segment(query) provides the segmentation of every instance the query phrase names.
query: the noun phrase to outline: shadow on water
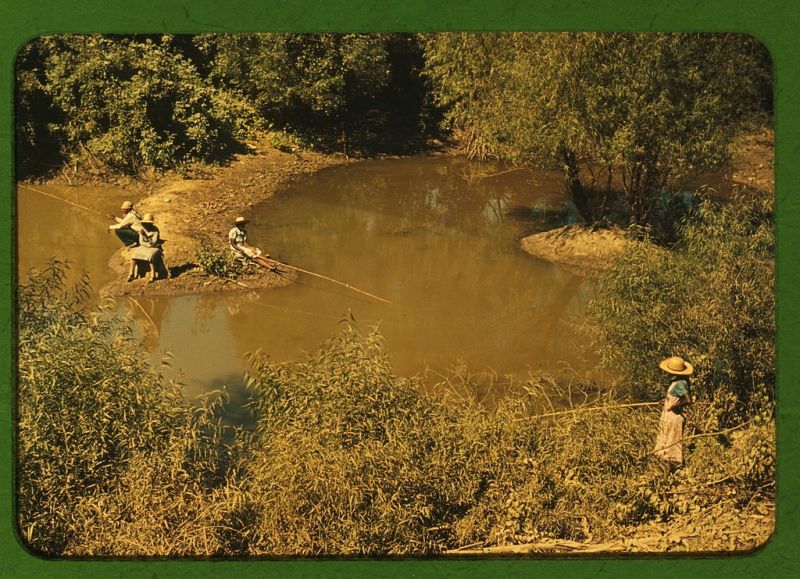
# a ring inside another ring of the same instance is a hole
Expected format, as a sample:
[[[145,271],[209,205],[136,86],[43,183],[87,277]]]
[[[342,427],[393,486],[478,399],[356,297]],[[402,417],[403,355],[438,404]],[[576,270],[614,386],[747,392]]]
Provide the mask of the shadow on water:
[[[200,390],[204,392],[225,391],[227,395],[218,412],[224,426],[241,427],[247,430],[254,430],[256,426],[256,417],[249,407],[250,395],[242,374],[231,374],[219,377],[207,382],[200,384]]]

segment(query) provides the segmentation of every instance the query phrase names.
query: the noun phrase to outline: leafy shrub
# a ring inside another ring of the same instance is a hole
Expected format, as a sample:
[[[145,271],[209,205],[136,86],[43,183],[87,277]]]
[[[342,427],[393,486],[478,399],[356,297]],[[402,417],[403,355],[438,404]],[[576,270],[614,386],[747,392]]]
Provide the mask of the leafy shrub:
[[[707,201],[682,225],[681,238],[671,252],[654,252],[645,245],[628,253],[600,280],[589,313],[596,322],[598,348],[604,364],[633,385],[636,394],[653,399],[662,397],[666,386],[664,375],[657,367],[658,360],[680,354],[695,365],[695,396],[701,400],[715,400],[708,427],[730,425],[739,413],[760,412],[764,407],[756,402],[774,398],[775,353],[774,236],[770,215],[758,204],[741,195],[722,207]]]
[[[215,512],[208,509],[216,485],[225,478],[225,463],[217,423],[210,408],[193,409],[182,397],[179,386],[146,368],[147,355],[120,321],[110,317],[108,307],[91,312],[86,305],[88,279],[71,292],[63,289],[64,265],[54,262],[19,288],[18,307],[19,320],[17,493],[20,533],[32,548],[48,555],[75,554],[138,554],[204,552],[192,534],[201,533],[212,542]],[[192,512],[207,514],[204,518],[189,518]]]
[[[134,174],[147,167],[165,169],[196,161],[212,161],[231,150],[245,136],[259,126],[254,110],[243,102],[222,93],[208,84],[199,74],[192,63],[170,49],[168,42],[141,41],[127,37],[113,38],[95,35],[91,36],[66,36],[48,39],[51,45],[45,63],[47,90],[54,104],[64,114],[64,121],[55,127],[72,153],[85,159],[99,171],[106,167],[116,171]]]
[[[202,240],[200,246],[197,257],[198,264],[206,274],[223,278],[235,278],[243,274],[250,273],[256,267],[251,261],[238,258],[229,251],[225,250],[219,250],[213,246],[206,240]]]
[[[364,334],[349,322],[318,351],[299,364],[275,364],[259,353],[251,356],[248,382],[257,419],[255,431],[225,438],[215,414],[216,393],[196,408],[184,401],[177,385],[144,368],[142,351],[125,327],[103,310],[88,311],[86,282],[71,292],[63,291],[64,268],[56,262],[19,290],[18,508],[20,533],[35,550],[48,554],[77,556],[424,555],[467,544],[491,545],[557,539],[596,541],[619,538],[648,519],[667,519],[733,499],[744,510],[759,493],[769,498],[774,487],[775,451],[771,398],[763,393],[750,397],[753,422],[719,435],[687,440],[687,467],[674,473],[652,454],[659,412],[615,406],[591,410],[578,406],[548,417],[537,416],[542,396],[554,386],[551,379],[540,375],[510,389],[494,410],[481,405],[474,394],[480,383],[463,371],[425,395],[418,380],[394,376],[378,332]]]
[[[290,366],[270,364],[264,357],[253,357],[250,384],[258,417],[258,442],[244,463],[246,504],[251,520],[248,530],[253,553],[289,554],[349,554],[368,555],[436,552],[446,545],[452,523],[469,507],[495,470],[504,466],[497,458],[525,441],[521,431],[494,420],[476,404],[466,399],[448,402],[420,394],[417,381],[394,376],[377,334],[361,335],[353,326],[349,326],[305,362]]]

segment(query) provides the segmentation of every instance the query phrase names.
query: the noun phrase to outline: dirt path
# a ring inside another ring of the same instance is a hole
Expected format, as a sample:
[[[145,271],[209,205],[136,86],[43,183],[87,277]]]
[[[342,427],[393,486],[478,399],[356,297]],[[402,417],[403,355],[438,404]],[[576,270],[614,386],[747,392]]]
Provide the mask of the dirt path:
[[[251,208],[267,200],[298,176],[313,173],[323,168],[347,163],[347,159],[312,152],[284,153],[267,146],[261,146],[253,154],[237,156],[228,166],[213,169],[203,178],[164,177],[158,181],[140,185],[139,199],[132,195],[138,213],[152,212],[165,244],[165,257],[173,277],[150,284],[141,279],[126,283],[130,261],[130,250],[120,249],[109,259],[109,265],[117,274],[117,279],[105,286],[101,291],[113,295],[169,295],[282,286],[291,283],[296,274],[289,272],[278,274],[263,270],[231,280],[206,275],[196,263],[201,239],[206,239],[214,249],[227,252],[227,234],[236,216],[248,214]]]

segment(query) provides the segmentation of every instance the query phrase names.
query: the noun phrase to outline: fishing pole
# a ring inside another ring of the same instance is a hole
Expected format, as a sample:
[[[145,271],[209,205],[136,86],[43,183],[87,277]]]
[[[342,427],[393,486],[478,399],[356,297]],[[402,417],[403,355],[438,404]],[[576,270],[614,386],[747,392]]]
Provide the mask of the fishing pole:
[[[16,186],[33,191],[52,198],[87,211],[94,213],[103,217],[107,217],[106,215],[98,211],[82,205],[72,202],[60,197],[48,193],[39,189],[23,184],[19,184]]]
[[[393,304],[390,301],[365,291],[344,282],[339,281],[330,277],[291,265],[269,258],[269,260],[294,270],[326,280],[340,285],[363,294],[367,296],[388,304]]]
[[[307,270],[278,261],[269,259],[291,269],[332,282],[377,300],[389,304],[393,303],[390,301],[346,283],[337,280],[330,277]],[[67,200],[27,185],[19,185],[17,186],[34,191],[46,196],[59,200],[63,202],[96,214],[105,217],[107,216],[98,211],[76,203]]]
[[[107,218],[111,216],[90,208],[73,202],[30,186],[22,184],[18,184],[17,186],[33,191],[52,198],[63,202],[73,206],[90,212],[101,216],[102,217]],[[163,251],[162,250],[161,257],[168,279],[172,279],[172,273],[168,265]],[[161,240],[162,244],[165,240]]]

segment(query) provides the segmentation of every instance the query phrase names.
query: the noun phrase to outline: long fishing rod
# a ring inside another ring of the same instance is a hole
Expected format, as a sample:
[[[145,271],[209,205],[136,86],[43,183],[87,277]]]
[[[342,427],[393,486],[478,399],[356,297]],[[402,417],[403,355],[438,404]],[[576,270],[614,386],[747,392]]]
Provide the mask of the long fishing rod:
[[[106,215],[98,211],[82,205],[72,202],[60,197],[48,193],[39,189],[23,184],[19,184],[16,186],[33,191],[52,198],[63,202],[78,208],[94,213],[103,217],[107,217]]]
[[[393,304],[390,301],[345,283],[324,275],[307,270],[275,260],[271,258],[267,258],[271,261],[294,270],[332,282],[363,294],[367,296],[388,304]]]
[[[291,265],[275,260],[269,260],[280,264],[291,269],[332,282],[377,300],[389,304],[393,303],[390,301],[346,283],[337,280],[330,277],[307,270]],[[67,200],[27,185],[19,185],[17,186],[34,191],[46,196],[56,199],[68,204],[105,217],[105,215],[93,209]]]

